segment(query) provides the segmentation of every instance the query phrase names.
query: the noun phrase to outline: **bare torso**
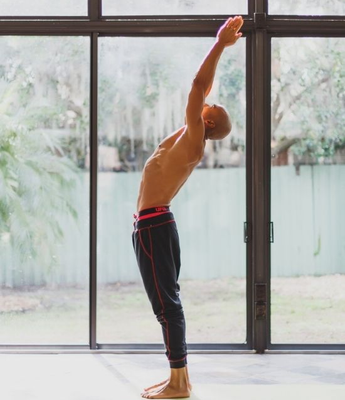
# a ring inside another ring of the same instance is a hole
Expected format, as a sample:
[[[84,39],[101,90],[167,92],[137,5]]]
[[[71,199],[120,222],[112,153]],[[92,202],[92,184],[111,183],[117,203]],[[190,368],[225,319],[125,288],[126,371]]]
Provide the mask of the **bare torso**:
[[[137,204],[137,211],[158,206],[169,206],[172,200],[186,181],[194,169],[203,157],[205,145],[205,141],[196,146],[190,142],[186,125],[163,140],[145,164],[142,176]]]

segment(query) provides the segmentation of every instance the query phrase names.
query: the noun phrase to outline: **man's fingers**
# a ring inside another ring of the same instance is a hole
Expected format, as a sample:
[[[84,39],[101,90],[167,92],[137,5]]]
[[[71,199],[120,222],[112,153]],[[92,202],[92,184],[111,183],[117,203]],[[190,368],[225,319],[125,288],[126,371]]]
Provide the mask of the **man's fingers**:
[[[241,22],[240,24],[236,26],[236,30],[240,30],[243,24]]]
[[[233,20],[233,19],[231,16],[226,22],[225,24],[227,28],[228,27],[229,27]]]
[[[227,26],[237,25],[237,24],[241,19],[243,17],[236,16],[234,17],[232,19],[232,17],[227,20]]]
[[[237,16],[233,18],[229,18],[226,24],[226,27],[234,30],[238,30],[243,25],[243,21],[242,17],[238,16]]]
[[[239,28],[243,25],[243,21],[242,17],[240,17],[235,21],[234,25],[237,29],[241,29]]]

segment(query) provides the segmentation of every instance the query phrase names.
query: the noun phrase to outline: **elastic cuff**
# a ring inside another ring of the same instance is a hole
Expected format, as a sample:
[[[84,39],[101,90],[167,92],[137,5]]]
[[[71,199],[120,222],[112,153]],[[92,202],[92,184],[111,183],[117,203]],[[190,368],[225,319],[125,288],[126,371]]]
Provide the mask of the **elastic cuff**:
[[[181,368],[182,368],[186,366],[187,364],[187,358],[185,357],[184,359],[178,360],[177,361],[169,360],[170,366],[170,368],[176,368],[174,369]]]

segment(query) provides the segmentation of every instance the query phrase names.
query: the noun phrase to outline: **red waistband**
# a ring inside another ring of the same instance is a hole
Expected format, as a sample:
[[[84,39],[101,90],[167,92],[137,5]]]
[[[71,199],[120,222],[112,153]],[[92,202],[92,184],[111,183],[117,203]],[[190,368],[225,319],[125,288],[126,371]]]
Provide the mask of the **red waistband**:
[[[164,212],[157,212],[153,213],[140,216],[139,216],[135,214],[134,215],[134,219],[135,217],[137,222],[138,221],[154,217],[162,215],[170,212],[171,211],[166,211]]]
[[[162,215],[170,212],[170,210],[169,206],[159,206],[151,208],[142,210],[137,214],[133,214],[134,218],[138,221]]]

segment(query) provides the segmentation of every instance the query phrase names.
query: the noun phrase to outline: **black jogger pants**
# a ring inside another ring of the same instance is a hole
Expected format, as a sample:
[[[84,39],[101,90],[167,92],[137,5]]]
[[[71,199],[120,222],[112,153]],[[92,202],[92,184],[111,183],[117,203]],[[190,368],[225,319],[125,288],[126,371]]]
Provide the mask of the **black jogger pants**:
[[[185,319],[179,293],[178,279],[180,270],[180,251],[178,234],[174,217],[167,207],[157,208],[141,211],[136,219],[132,236],[133,245],[143,282],[154,313],[162,328],[166,352],[171,368],[181,368],[186,365],[187,349],[185,337]],[[168,210],[161,213],[155,210]]]

